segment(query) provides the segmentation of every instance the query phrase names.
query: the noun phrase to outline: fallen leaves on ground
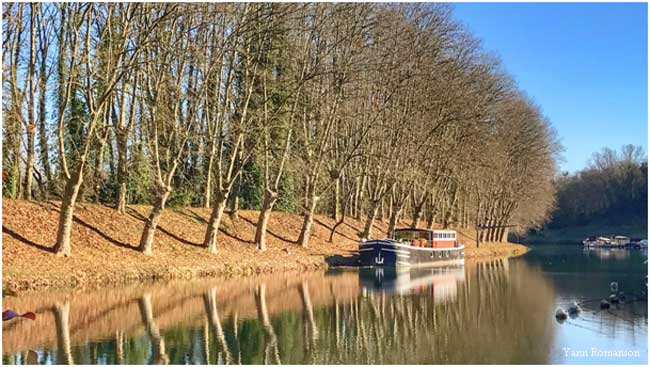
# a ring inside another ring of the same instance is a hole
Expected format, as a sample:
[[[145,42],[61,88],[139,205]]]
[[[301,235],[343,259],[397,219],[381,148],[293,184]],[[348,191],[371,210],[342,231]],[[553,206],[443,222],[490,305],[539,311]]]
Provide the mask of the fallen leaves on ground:
[[[211,254],[201,245],[211,209],[199,208],[171,208],[164,211],[156,234],[152,256],[146,256],[136,250],[145,219],[152,207],[143,205],[130,205],[126,214],[120,214],[110,206],[82,203],[76,207],[71,239],[72,257],[55,257],[51,250],[55,242],[60,202],[37,202],[3,199],[3,247],[3,292],[54,287],[93,287],[147,280],[170,279],[186,279],[209,276],[262,273],[291,270],[303,270],[327,267],[326,259],[332,257],[350,257],[355,255],[363,222],[352,218],[346,218],[345,224],[339,226],[332,242],[328,242],[330,232],[336,221],[325,215],[316,215],[308,248],[302,248],[296,243],[303,219],[300,215],[273,211],[268,225],[267,250],[262,253],[255,248],[254,238],[259,211],[239,210],[237,219],[226,213],[223,218],[218,239],[218,254]],[[506,257],[513,250],[508,246],[491,245],[477,249],[467,248],[466,257],[489,256],[488,249],[496,249]],[[374,231],[379,236],[387,231],[387,224],[377,220]],[[461,241],[470,242],[468,237],[460,236]]]

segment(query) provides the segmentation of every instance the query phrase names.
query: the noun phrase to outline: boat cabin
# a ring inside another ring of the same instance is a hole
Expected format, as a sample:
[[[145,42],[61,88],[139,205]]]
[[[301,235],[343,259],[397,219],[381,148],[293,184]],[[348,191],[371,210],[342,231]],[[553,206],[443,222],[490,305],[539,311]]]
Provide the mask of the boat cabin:
[[[394,239],[399,241],[406,242],[408,245],[417,247],[440,248],[451,248],[459,246],[457,239],[456,231],[452,230],[440,230],[418,229],[396,229],[394,232]]]

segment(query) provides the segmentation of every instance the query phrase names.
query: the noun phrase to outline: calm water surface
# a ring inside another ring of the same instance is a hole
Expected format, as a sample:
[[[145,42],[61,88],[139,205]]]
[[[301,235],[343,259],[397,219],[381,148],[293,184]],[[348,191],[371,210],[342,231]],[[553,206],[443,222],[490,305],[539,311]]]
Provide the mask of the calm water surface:
[[[323,273],[270,275],[240,279],[176,282],[91,291],[37,293],[3,299],[3,306],[20,312],[33,311],[37,313],[36,321],[22,319],[3,323],[2,364],[160,364],[212,364],[216,363],[243,364],[383,364],[502,363],[506,364],[589,363],[646,364],[648,360],[647,342],[647,303],[644,299],[647,252],[635,250],[584,251],[580,246],[536,246],[521,258],[468,263],[463,267],[397,272],[386,269],[340,269]],[[626,301],[608,310],[599,310],[599,300],[609,296],[613,280],[626,295]],[[557,307],[566,308],[573,301],[580,302],[584,311],[578,316],[559,324],[554,317]],[[591,356],[592,347],[601,352],[626,350],[632,357]]]

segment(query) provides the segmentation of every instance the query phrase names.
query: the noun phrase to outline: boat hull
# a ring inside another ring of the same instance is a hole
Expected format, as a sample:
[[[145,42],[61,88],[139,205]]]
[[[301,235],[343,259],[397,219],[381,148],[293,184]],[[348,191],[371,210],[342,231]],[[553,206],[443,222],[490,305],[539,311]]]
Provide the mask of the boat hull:
[[[415,247],[407,245],[390,240],[370,240],[359,244],[359,260],[361,266],[410,267],[416,267],[439,266],[464,264],[464,246],[448,248],[429,248]]]

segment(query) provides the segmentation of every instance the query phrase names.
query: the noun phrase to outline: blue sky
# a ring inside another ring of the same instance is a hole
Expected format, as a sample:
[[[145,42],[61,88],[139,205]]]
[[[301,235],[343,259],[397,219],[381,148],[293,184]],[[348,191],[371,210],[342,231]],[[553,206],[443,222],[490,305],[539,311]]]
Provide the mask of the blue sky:
[[[560,168],[572,172],[584,167],[593,151],[606,147],[618,149],[624,144],[642,145],[647,153],[648,112],[647,107],[647,5],[639,3],[616,4],[592,3],[454,3],[455,18],[466,26],[477,37],[482,40],[484,48],[499,55],[509,73],[513,75],[523,90],[538,104],[557,130],[565,150]]]

